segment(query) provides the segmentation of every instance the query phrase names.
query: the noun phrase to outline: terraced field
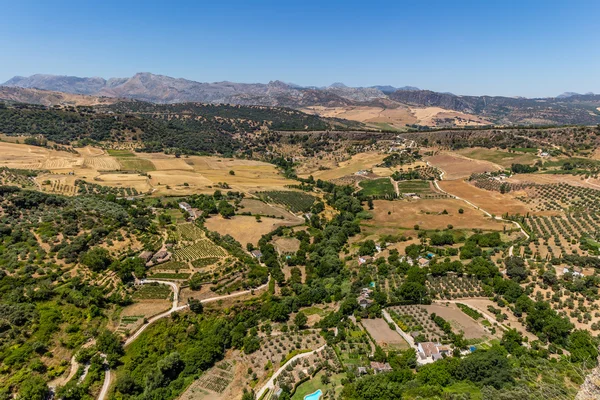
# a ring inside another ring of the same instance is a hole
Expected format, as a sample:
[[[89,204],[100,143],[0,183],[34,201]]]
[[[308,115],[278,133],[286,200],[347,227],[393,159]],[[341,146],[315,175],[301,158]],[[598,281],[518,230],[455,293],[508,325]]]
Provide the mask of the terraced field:
[[[216,245],[208,239],[203,239],[193,244],[174,251],[174,258],[179,261],[192,261],[204,258],[215,257],[224,257],[228,254],[222,248]]]

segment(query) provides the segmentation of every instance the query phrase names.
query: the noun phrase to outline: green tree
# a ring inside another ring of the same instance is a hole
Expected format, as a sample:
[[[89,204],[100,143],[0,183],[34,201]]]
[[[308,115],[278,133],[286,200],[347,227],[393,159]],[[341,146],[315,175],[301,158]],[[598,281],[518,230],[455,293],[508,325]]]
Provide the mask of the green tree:
[[[83,254],[81,258],[81,263],[87,266],[93,271],[97,272],[102,271],[108,268],[111,264],[113,260],[110,256],[109,251],[103,248],[97,247]]]
[[[295,317],[294,322],[294,323],[298,329],[302,329],[306,324],[308,320],[307,316],[302,312],[298,312]]]
[[[19,400],[46,400],[50,394],[50,390],[42,377],[34,375],[27,377],[20,386],[17,398]]]
[[[196,314],[201,314],[203,311],[203,305],[201,301],[197,299],[191,298],[190,298],[188,302],[190,310]]]
[[[235,214],[235,211],[232,205],[230,204],[225,200],[221,200],[218,205],[218,210],[221,215],[225,218],[229,218]]]
[[[569,336],[567,342],[567,348],[571,354],[571,360],[574,362],[579,362],[588,361],[595,364],[598,356],[598,345],[597,340],[595,340],[587,330],[574,330]]]

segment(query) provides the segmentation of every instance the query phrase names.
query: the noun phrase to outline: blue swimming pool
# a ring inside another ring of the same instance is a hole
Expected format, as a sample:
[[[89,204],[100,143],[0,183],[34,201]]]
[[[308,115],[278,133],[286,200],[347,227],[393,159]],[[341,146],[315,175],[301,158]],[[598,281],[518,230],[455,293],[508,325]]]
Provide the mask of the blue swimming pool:
[[[322,393],[321,389],[318,389],[317,391],[304,397],[304,400],[318,400],[321,398],[322,394]]]

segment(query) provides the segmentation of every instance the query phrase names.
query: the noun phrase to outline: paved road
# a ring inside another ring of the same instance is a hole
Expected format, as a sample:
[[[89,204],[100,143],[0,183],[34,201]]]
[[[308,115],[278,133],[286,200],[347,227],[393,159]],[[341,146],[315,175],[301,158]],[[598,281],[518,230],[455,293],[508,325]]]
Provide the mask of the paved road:
[[[124,342],[124,347],[126,347],[139,337],[144,330],[153,323],[160,319],[168,316],[174,312],[182,311],[190,306],[187,304],[179,306],[178,304],[179,298],[179,287],[174,283],[169,281],[149,280],[140,280],[139,284],[153,283],[157,283],[169,285],[174,290],[173,303],[171,309],[163,313],[157,315],[151,318],[143,325],[130,337]],[[239,296],[261,290],[267,288],[271,279],[270,274],[267,283],[255,288],[226,295],[209,298],[200,301],[204,303],[212,302]],[[111,373],[108,368],[105,372],[105,378],[102,389],[97,399],[100,400],[104,400],[106,397],[111,384]]]
[[[101,391],[98,397],[98,399],[105,399],[108,393],[109,387],[110,389],[111,379],[111,372],[110,368],[107,367],[105,370],[105,377]],[[105,354],[101,354],[101,355],[105,360],[106,362],[106,356]]]
[[[287,365],[296,360],[307,357],[324,349],[327,345],[325,344],[317,349],[309,352],[299,354],[293,357],[289,360],[276,371],[273,375],[261,388],[256,394],[255,398],[259,400],[267,390],[273,390],[275,386],[275,380],[281,373]]]

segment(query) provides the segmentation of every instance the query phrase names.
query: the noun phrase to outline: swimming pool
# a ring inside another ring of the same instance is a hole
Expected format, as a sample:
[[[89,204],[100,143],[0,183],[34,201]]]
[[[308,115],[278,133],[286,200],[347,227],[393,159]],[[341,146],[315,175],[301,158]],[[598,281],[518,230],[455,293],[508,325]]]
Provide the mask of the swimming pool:
[[[321,398],[322,394],[322,393],[321,389],[318,389],[317,391],[304,397],[304,400],[318,400]]]

